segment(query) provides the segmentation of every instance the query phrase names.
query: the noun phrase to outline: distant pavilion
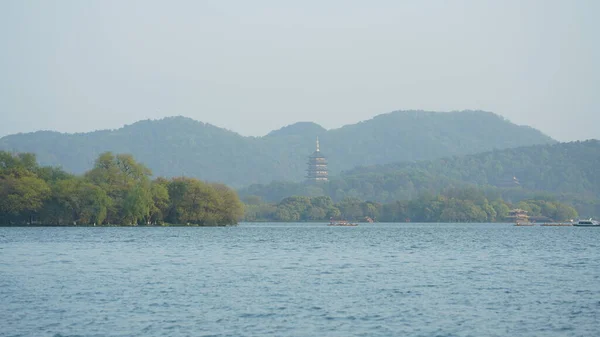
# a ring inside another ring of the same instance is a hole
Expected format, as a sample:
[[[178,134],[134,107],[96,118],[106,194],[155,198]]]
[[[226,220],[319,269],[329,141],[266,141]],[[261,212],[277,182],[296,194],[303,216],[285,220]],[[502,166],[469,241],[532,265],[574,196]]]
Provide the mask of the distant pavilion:
[[[326,158],[320,151],[319,140],[317,136],[316,143],[316,150],[313,154],[309,156],[308,161],[307,175],[306,177],[309,182],[324,182],[328,181],[328,175],[327,162]]]

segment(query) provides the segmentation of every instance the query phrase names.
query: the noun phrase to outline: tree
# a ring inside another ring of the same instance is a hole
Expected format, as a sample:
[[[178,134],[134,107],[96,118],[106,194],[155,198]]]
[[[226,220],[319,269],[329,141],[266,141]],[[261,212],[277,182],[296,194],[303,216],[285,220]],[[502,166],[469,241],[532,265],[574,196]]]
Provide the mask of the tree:
[[[19,214],[27,215],[28,222],[30,222],[34,212],[36,212],[42,208],[44,202],[50,194],[50,188],[45,182],[28,172],[23,172],[19,175],[14,174],[0,175],[0,213],[10,214],[14,215]]]
[[[227,225],[236,224],[239,220],[243,218],[244,214],[244,205],[240,200],[236,192],[229,188],[223,184],[212,184],[213,189],[216,191],[222,201],[218,210],[220,216],[218,219],[218,223]]]
[[[83,180],[82,178],[72,178],[56,182],[52,187],[51,196],[44,206],[41,217],[45,223],[59,224],[102,224],[106,216],[109,199],[106,194],[101,188]]]
[[[150,217],[150,211],[152,207],[152,194],[150,190],[150,179],[151,171],[142,164],[135,161],[131,155],[123,154],[114,155],[108,151],[100,155],[95,162],[94,168],[84,175],[87,180],[103,189],[110,200],[107,211],[107,221],[110,223],[117,223],[136,224],[142,221],[147,221]]]
[[[222,185],[210,185],[196,179],[188,178],[173,178],[168,185],[169,196],[171,203],[167,220],[176,223],[189,223],[201,225],[220,225],[235,224],[243,215],[243,207],[237,196],[234,192]]]
[[[510,209],[504,202],[500,200],[497,200],[492,202],[492,206],[494,209],[496,213],[496,220],[504,220],[509,215]]]
[[[149,222],[155,224],[160,223],[164,220],[167,215],[170,201],[169,197],[168,186],[168,181],[163,178],[158,178],[152,182],[150,191],[153,201],[150,208],[150,217]]]
[[[143,220],[148,220],[150,217],[150,211],[153,204],[152,196],[150,190],[147,186],[138,185],[128,190],[123,202],[123,213],[122,218],[125,224],[129,224],[136,225],[140,223],[148,223]]]
[[[564,204],[558,203],[556,203],[556,211],[553,216],[553,218],[559,221],[571,220],[576,219],[578,218],[578,214],[576,210],[572,207]]]

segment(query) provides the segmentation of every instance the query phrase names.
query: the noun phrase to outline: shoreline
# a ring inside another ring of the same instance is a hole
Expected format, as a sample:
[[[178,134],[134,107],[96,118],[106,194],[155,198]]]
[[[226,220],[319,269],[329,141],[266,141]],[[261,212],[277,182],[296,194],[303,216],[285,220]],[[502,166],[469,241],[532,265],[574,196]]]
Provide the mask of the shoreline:
[[[21,224],[15,225],[0,224],[0,228],[7,228],[11,227],[20,228],[30,228],[51,227],[58,228],[56,227],[65,228],[98,227],[99,228],[125,227],[130,228],[151,228],[174,227],[231,227],[240,225],[239,224],[215,225],[202,225],[190,224],[191,225],[184,224],[178,224],[156,225],[121,225],[117,224],[103,225],[49,225],[45,224],[25,225]]]

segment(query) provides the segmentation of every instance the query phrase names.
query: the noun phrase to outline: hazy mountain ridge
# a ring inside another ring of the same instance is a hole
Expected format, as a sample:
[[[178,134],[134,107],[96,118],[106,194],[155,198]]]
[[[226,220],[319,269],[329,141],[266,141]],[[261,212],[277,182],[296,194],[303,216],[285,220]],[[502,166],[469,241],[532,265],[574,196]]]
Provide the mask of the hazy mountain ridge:
[[[244,137],[235,132],[184,117],[170,117],[159,120],[148,120],[140,121],[116,130],[104,130],[85,133],[67,134],[45,131],[7,136],[0,139],[0,149],[11,151],[36,153],[40,164],[59,166],[70,172],[81,173],[91,168],[95,158],[102,152],[130,153],[153,170],[154,174],[168,177],[184,175],[211,181],[220,181],[233,186],[242,186],[254,183],[266,183],[276,180],[301,181],[304,177],[307,156],[314,151],[316,136],[320,138],[322,151],[328,157],[332,174],[361,165],[382,164],[401,161],[416,161],[527,145],[554,143],[553,139],[532,128],[515,125],[493,113],[477,111],[467,111],[444,113],[417,111],[397,111],[377,116],[373,119],[331,130],[327,130],[315,123],[301,122],[274,131],[263,137]]]
[[[384,203],[418,198],[422,194],[438,194],[449,188],[476,188],[486,192],[491,201],[497,197],[513,202],[542,195],[560,200],[574,205],[581,214],[600,217],[600,140],[589,140],[574,142],[531,146],[491,151],[479,154],[458,156],[418,162],[406,162],[355,168],[344,172],[327,183],[314,185],[285,182],[275,182],[265,185],[258,184],[239,190],[241,197],[258,196],[268,202],[278,202],[289,195],[312,196],[329,196],[335,201],[340,201],[346,198],[354,198]]]
[[[454,183],[503,188],[520,188],[532,191],[544,191],[558,194],[573,193],[583,197],[600,198],[600,174],[597,169],[600,165],[600,141],[596,140],[581,141],[505,149],[470,155],[458,156],[414,163],[396,163],[366,167],[357,167],[341,174],[339,179],[358,181],[366,183],[384,180],[390,181],[395,177],[415,175],[440,178]],[[390,192],[394,189],[406,191],[406,187],[388,185],[386,186],[373,186],[374,190],[380,189]]]
[[[382,164],[397,161],[411,161],[426,160],[454,155],[477,153],[492,150],[539,144],[553,143],[554,140],[535,129],[516,125],[499,116],[489,112],[475,111],[465,111],[445,113],[418,111],[399,111],[377,116],[373,119],[330,131],[331,135],[346,140],[342,146],[334,148],[330,158],[334,171],[347,169],[351,167],[372,164]],[[357,158],[353,150],[357,147],[365,147],[369,150],[361,158]],[[337,162],[342,162],[342,158],[350,158],[350,165],[343,167],[336,166]]]
[[[264,137],[270,137],[293,136],[317,136],[328,131],[321,126],[313,122],[297,122],[295,123],[270,132]]]

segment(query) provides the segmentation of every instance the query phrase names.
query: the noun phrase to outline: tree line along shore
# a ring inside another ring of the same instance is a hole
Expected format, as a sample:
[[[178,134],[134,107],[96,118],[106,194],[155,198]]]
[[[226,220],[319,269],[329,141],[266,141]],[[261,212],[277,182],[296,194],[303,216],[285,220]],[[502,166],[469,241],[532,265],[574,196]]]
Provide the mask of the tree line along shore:
[[[577,212],[573,207],[546,197],[535,198],[512,203],[502,200],[501,196],[489,197],[484,190],[475,188],[449,188],[438,194],[425,193],[414,199],[383,203],[364,201],[354,198],[346,198],[336,203],[330,196],[289,196],[277,203],[267,203],[257,196],[246,196],[243,204],[235,191],[222,184],[204,182],[197,179],[185,177],[151,179],[152,172],[128,154],[103,153],[95,161],[93,168],[80,176],[70,174],[59,168],[38,165],[34,154],[28,153],[14,154],[0,151],[0,225],[56,225],[60,226],[159,225],[235,225],[241,220],[250,222],[259,221],[293,222],[298,221],[328,221],[333,218],[355,221],[406,222],[506,222],[511,209],[516,208],[527,211],[529,215],[555,221],[562,221],[577,218]]]
[[[152,173],[146,166],[135,161],[131,155],[106,153],[101,154],[95,161],[93,168],[80,176],[75,176],[55,167],[41,167],[32,153],[23,153],[15,154],[0,151],[0,225],[7,225],[165,225],[171,224],[186,225],[234,225],[242,218],[244,213],[243,206],[235,191],[222,184],[207,183],[194,178],[182,177],[167,179],[159,177],[151,180]]]
[[[513,204],[497,198],[490,201],[483,191],[473,188],[451,188],[440,194],[423,194],[416,199],[399,201],[388,203],[367,202],[352,198],[346,198],[336,203],[328,196],[320,196],[314,197],[298,196],[288,197],[277,203],[266,203],[256,196],[249,196],[245,198],[246,208],[244,220],[251,222],[270,221],[285,222],[308,221],[328,221],[332,219],[344,219],[350,221],[411,222],[507,222],[516,221],[510,216],[511,210],[518,209],[526,212],[531,217],[550,222],[574,219],[578,217],[577,211],[572,207],[563,203],[541,197],[535,199],[523,200]]]

